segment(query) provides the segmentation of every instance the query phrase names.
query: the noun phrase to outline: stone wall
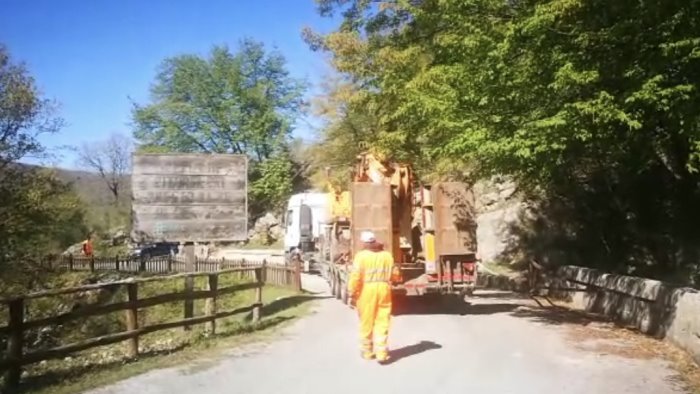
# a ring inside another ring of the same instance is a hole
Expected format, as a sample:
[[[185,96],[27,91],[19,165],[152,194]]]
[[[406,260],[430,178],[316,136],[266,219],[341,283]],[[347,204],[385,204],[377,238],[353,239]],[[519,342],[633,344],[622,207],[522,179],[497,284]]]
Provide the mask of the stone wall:
[[[570,290],[564,291],[550,291],[550,295],[559,298],[563,297],[572,302],[574,308],[605,315],[621,324],[632,327],[646,334],[662,339],[666,339],[689,352],[700,363],[700,292],[694,289],[675,286],[668,283],[636,277],[609,274],[598,270],[573,266],[562,266],[547,282],[555,288]],[[489,181],[478,182],[474,187],[476,201],[478,250],[482,261],[489,262],[508,259],[510,248],[517,249],[517,245],[511,245],[510,227],[519,221],[526,210],[526,205],[518,197],[515,184],[506,180],[496,178]],[[487,288],[516,291],[527,291],[527,281],[520,277],[514,278],[480,272],[478,286]]]
[[[517,197],[515,184],[510,181],[495,178],[488,181],[480,181],[475,184],[474,189],[476,200],[477,224],[477,239],[480,258],[485,262],[492,262],[501,259],[503,254],[508,250],[510,238],[509,227],[518,220],[525,207],[524,203]]]
[[[610,274],[593,269],[573,266],[565,266],[559,268],[555,276],[557,280],[556,287],[572,290],[553,295],[564,296],[573,303],[574,308],[607,316],[621,324],[633,327],[646,334],[662,339],[666,339],[689,352],[697,362],[700,362],[700,292],[696,289],[675,286],[659,281],[629,276]]]

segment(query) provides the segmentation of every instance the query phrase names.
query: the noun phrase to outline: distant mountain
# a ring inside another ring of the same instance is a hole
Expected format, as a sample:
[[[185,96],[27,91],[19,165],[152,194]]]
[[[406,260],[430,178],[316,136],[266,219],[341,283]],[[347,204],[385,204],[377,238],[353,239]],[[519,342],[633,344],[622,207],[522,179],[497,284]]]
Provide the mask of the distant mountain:
[[[91,172],[78,170],[70,170],[55,168],[59,178],[73,185],[75,191],[84,201],[99,205],[108,204],[113,201],[113,196],[107,187],[105,181],[101,178],[99,174]],[[124,198],[128,199],[131,192],[130,177],[127,175],[123,181],[122,194]]]
[[[74,190],[82,200],[89,204],[100,205],[105,205],[113,202],[113,197],[106,184],[99,174],[92,172],[81,170],[66,169],[51,167],[44,167],[36,165],[22,163],[16,165],[29,169],[49,169],[55,171],[58,178],[67,183],[71,184]],[[123,195],[128,199],[130,192],[130,176],[126,176],[122,190]]]

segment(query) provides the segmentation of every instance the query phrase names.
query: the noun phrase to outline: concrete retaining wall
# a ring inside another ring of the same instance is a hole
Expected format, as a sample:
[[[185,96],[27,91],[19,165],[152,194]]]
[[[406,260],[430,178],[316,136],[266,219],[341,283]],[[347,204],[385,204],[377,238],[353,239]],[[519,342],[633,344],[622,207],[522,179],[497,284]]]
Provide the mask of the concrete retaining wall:
[[[664,282],[629,276],[610,274],[593,269],[573,266],[565,266],[559,268],[555,276],[556,288],[574,288],[579,290],[550,295],[557,296],[565,295],[572,302],[574,307],[595,313],[603,314],[622,324],[634,327],[644,333],[662,339],[666,339],[689,352],[697,362],[700,362],[700,292],[694,289],[674,286]]]

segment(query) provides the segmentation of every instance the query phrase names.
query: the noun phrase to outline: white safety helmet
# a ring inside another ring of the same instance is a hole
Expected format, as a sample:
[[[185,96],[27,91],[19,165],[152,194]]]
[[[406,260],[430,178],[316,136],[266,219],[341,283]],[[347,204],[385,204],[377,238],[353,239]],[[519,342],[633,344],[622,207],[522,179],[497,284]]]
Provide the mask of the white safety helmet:
[[[373,232],[369,231],[363,231],[360,235],[360,240],[365,243],[372,243],[376,241],[376,238]]]

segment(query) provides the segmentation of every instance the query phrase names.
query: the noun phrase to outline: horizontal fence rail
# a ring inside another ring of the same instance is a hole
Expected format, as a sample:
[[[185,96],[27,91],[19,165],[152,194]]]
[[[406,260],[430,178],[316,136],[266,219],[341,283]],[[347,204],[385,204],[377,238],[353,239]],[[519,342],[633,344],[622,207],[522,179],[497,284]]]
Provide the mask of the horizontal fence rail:
[[[195,271],[145,277],[138,277],[115,281],[42,291],[0,299],[0,303],[8,312],[7,326],[0,326],[0,336],[7,337],[7,346],[4,357],[0,359],[0,371],[5,371],[5,386],[12,387],[19,384],[23,366],[51,359],[66,357],[73,353],[100,346],[128,341],[127,355],[131,358],[137,357],[139,352],[139,337],[145,334],[180,327],[187,329],[192,325],[205,324],[208,332],[216,333],[216,320],[244,313],[252,313],[252,319],[255,323],[261,319],[262,293],[265,284],[289,286],[301,292],[301,264],[296,258],[291,264],[284,266],[268,265],[264,259],[261,263],[242,261],[216,260],[201,260],[194,263]],[[116,312],[124,313],[126,330],[96,337],[47,349],[26,351],[25,337],[29,331],[62,324],[87,317],[104,315]],[[144,261],[136,261],[117,258],[66,258],[50,261],[51,268],[65,268],[70,270],[111,271],[159,273],[185,271],[185,262],[169,258],[157,258]],[[125,291],[125,300],[106,304],[96,303],[81,306],[73,310],[31,320],[26,319],[28,312],[28,301],[100,290]],[[185,302],[184,318],[180,320],[139,326],[139,313],[142,309],[179,301]],[[184,278],[185,284],[184,291],[153,295],[139,299],[139,286],[148,282],[170,281]],[[246,290],[255,290],[254,302],[246,306],[224,311],[217,311],[216,298]],[[244,282],[224,287],[219,286],[219,277],[226,274],[233,276]],[[205,300],[204,316],[195,316],[191,306],[194,300]],[[192,281],[198,277],[207,277],[205,290],[192,289]]]
[[[111,271],[134,272],[162,273],[181,272],[192,272],[187,269],[187,264],[184,257],[170,255],[144,258],[120,256],[108,257],[94,257],[66,255],[50,256],[42,259],[41,266],[51,269],[67,269],[73,271]],[[220,259],[208,259],[195,258],[193,272],[215,272],[225,269],[251,267],[259,266],[262,262],[261,260],[250,260],[242,259],[238,260]],[[275,265],[266,261],[268,266],[285,267],[288,265]]]

